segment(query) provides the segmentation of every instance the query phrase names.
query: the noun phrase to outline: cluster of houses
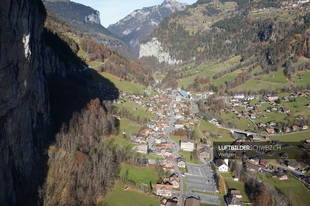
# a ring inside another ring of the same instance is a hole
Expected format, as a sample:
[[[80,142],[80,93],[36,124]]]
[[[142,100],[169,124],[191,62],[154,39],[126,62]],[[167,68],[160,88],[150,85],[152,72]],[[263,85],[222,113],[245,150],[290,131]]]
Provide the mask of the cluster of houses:
[[[283,106],[280,102],[289,102],[296,98],[301,97],[310,97],[310,93],[307,89],[306,91],[292,93],[287,96],[281,98],[275,95],[270,95],[261,97],[259,96],[248,96],[241,94],[236,95],[231,98],[227,98],[227,104],[232,108],[225,108],[223,112],[231,112],[235,114],[239,119],[246,118],[256,123],[257,127],[260,131],[264,131],[269,134],[285,133],[296,132],[308,129],[308,125],[302,123],[294,125],[289,125],[285,126],[282,124],[272,121],[267,122],[259,121],[255,120],[259,118],[264,118],[268,116],[268,113],[281,113],[287,115],[291,115],[291,110]],[[211,120],[213,124],[220,126],[216,120]],[[250,102],[254,99],[259,99],[260,101],[254,103]],[[266,108],[262,109],[264,104],[271,105]],[[296,118],[302,120],[304,116],[300,115],[300,116]],[[310,108],[310,103],[308,106],[307,104],[303,106]]]
[[[281,10],[289,10],[294,9],[298,7],[298,8],[302,8],[310,2],[310,0],[291,0],[289,1],[283,1],[278,4],[280,4],[279,7]],[[256,8],[251,10],[252,13],[261,13],[267,11],[271,9],[276,9],[274,8]]]

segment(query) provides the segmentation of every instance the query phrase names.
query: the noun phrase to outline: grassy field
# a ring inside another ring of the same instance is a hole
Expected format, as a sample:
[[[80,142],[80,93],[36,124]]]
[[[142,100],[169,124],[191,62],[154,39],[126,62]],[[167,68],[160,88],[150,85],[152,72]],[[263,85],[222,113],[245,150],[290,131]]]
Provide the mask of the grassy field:
[[[285,87],[289,86],[289,82],[283,72],[283,69],[279,69],[278,71],[272,72],[271,73],[255,77],[232,89],[234,91],[243,91],[247,90],[256,91],[263,89],[268,89],[268,90],[272,89],[276,89]],[[259,68],[256,69],[259,70]]]
[[[201,164],[202,163],[198,160],[197,156],[192,153],[193,152],[182,151],[181,153],[186,162],[197,164]]]
[[[227,130],[219,128],[216,126],[212,124],[205,120],[200,120],[199,126],[198,129],[202,133],[201,135],[205,134],[207,138],[216,141],[222,141],[224,142],[233,140],[233,138],[230,132]]]
[[[243,118],[239,119],[234,113],[228,112],[230,113],[225,113],[221,115],[222,118],[224,122],[228,123],[234,128],[238,128],[238,129],[254,131],[255,127],[247,118]]]
[[[234,88],[233,91],[247,91],[251,90],[252,91],[258,91],[264,89],[271,89],[269,88],[276,89],[282,88],[289,85],[286,85],[288,84],[274,82],[266,81],[264,81],[259,78],[254,78],[256,79],[251,79],[240,85]]]
[[[118,146],[122,148],[122,147],[126,147],[132,145],[130,140],[129,138],[132,134],[137,133],[138,133],[140,129],[140,125],[137,123],[128,119],[124,118],[123,117],[120,121],[119,135],[113,137],[114,143]],[[124,137],[123,132],[127,133],[126,134],[126,138]]]
[[[292,80],[293,82],[294,80],[295,84],[300,85],[306,85],[310,84],[310,72],[308,71],[303,71],[305,72],[301,72],[294,76]]]
[[[295,100],[291,102],[283,102],[281,103],[285,108],[290,109],[293,116],[301,115],[305,115],[304,116],[310,115],[310,109],[305,106],[306,104],[310,102],[310,97],[298,97],[293,99]]]
[[[188,76],[178,80],[178,87],[181,87],[186,88],[191,84],[195,82],[193,81],[197,78],[207,78],[212,79],[212,78],[215,74],[219,72],[224,71],[232,66],[237,64],[240,63],[240,56],[235,56],[223,62],[217,63],[209,63],[200,65],[193,68],[192,68],[188,71],[183,72],[183,74]],[[229,79],[231,77],[223,77],[224,79],[221,79],[217,80],[217,84],[221,84],[225,82],[225,79],[225,78]],[[187,75],[190,74],[189,76]]]
[[[146,88],[144,86],[131,82],[123,80],[122,80],[118,77],[106,72],[102,72],[101,74],[106,78],[108,79],[115,84],[116,87],[122,91],[124,91],[131,94],[142,94]]]
[[[273,72],[269,74],[263,75],[259,78],[263,81],[278,83],[284,83],[284,84],[288,82],[287,77],[284,75],[283,70],[284,69],[280,69],[277,71]]]
[[[249,202],[249,199],[246,193],[245,188],[245,184],[243,182],[239,181],[237,182],[233,181],[233,179],[231,173],[226,173],[224,174],[220,174],[224,177],[226,185],[227,185],[227,189],[234,188],[240,190],[240,191],[242,195],[242,200],[245,202]]]
[[[152,184],[156,184],[159,178],[158,172],[157,172],[155,168],[149,167],[135,167],[131,165],[127,164],[122,164],[121,166],[120,173],[120,177],[123,177],[127,176],[127,181],[134,182],[136,185],[145,184],[149,185],[150,182],[152,182]]]
[[[180,140],[182,140],[182,137],[174,136],[170,136],[171,139],[176,142],[179,143]]]
[[[116,183],[111,192],[106,195],[108,196],[106,196],[101,204],[101,206],[159,206],[160,204],[159,200],[151,196],[141,192],[134,191],[128,190],[124,190],[124,185],[120,184],[121,183]]]
[[[240,70],[237,70],[231,73],[227,74],[222,77],[217,79],[212,82],[215,86],[220,86],[225,84],[225,82],[228,82],[234,80],[238,75],[239,74],[243,71],[239,69]]]
[[[267,175],[261,174],[259,175],[258,175],[260,179],[269,184],[273,186],[279,190],[283,193],[292,201],[292,205],[295,206],[305,206],[309,205],[310,199],[310,191],[301,183],[296,179],[290,176],[288,181],[281,181],[276,178],[272,178],[271,175]]]
[[[271,136],[272,141],[273,140],[276,140],[286,142],[303,141],[303,140],[310,139],[310,131],[304,131],[302,132],[297,133],[282,135],[284,136]]]
[[[135,119],[147,120],[154,116],[154,114],[150,112],[147,111],[147,108],[144,107],[132,102],[126,102],[119,104],[115,104],[116,107],[118,111],[124,109],[130,113]]]

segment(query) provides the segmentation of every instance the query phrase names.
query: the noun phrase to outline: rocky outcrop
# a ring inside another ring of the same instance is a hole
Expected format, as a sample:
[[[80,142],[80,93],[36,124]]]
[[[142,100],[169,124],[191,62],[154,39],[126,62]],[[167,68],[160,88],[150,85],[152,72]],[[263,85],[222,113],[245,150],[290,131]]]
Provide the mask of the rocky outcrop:
[[[158,40],[157,38],[152,38],[152,40],[145,43],[140,46],[139,58],[146,57],[156,57],[160,63],[166,63],[172,65],[174,65],[182,63],[182,61],[174,58],[167,52],[164,50],[161,44]]]
[[[134,49],[136,58],[139,54],[139,50],[140,44],[143,40],[147,39],[154,30],[160,24],[162,20],[169,16],[173,13],[177,11],[182,11],[186,9],[187,5],[188,4],[180,3],[174,0],[165,0],[162,4],[137,10],[136,10],[115,24],[109,26],[108,29],[130,45]]]
[[[104,44],[108,47],[127,57],[132,57],[130,50],[126,44],[121,40],[114,35],[108,30],[103,26],[101,25],[100,20],[100,15],[99,11],[85,5],[73,2],[56,1],[52,1],[48,0],[43,2],[45,6],[50,15],[64,22],[70,26],[72,31],[73,30],[79,33],[83,33],[83,35],[95,39],[100,43]]]

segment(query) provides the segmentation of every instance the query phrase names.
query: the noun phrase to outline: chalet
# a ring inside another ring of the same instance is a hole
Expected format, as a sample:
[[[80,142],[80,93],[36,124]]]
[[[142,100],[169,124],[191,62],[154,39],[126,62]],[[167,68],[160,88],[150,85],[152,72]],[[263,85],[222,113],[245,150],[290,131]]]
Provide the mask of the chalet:
[[[187,141],[181,141],[181,150],[187,151],[189,152],[193,152],[195,147],[194,142],[190,140],[185,140]]]
[[[277,96],[271,96],[267,97],[267,99],[269,102],[273,102],[279,99],[279,97]]]
[[[171,197],[172,195],[173,187],[172,185],[156,184],[155,189],[156,195],[166,197]]]
[[[184,125],[182,124],[175,124],[175,128],[178,129],[183,129],[184,127]]]
[[[287,181],[288,179],[288,175],[283,173],[279,173],[278,175],[277,173],[277,178],[281,181]]]
[[[180,187],[180,179],[176,174],[172,174],[168,179],[168,182],[174,187],[172,188],[176,188],[175,189]]]
[[[275,129],[273,128],[266,128],[266,132],[269,134],[275,134]]]
[[[261,166],[259,165],[257,165],[249,161],[246,161],[245,163],[245,167],[247,171],[254,172],[260,172],[261,170]]]
[[[230,191],[230,195],[235,196],[237,198],[241,199],[242,197],[241,192],[240,191],[235,189],[231,189]]]
[[[201,148],[199,151],[199,157],[201,160],[205,160],[210,159],[210,154],[207,148]]]
[[[263,166],[264,167],[268,167],[269,166],[269,162],[265,160],[259,160],[259,165]]]
[[[297,125],[293,125],[292,128],[293,132],[299,131],[300,129]]]
[[[227,163],[229,162],[225,163],[227,162],[224,161],[220,159],[217,159],[215,163],[218,169],[218,171],[224,173],[228,172],[229,168]]]
[[[242,196],[240,191],[235,189],[229,189],[229,191],[225,198],[226,204],[228,206],[241,206],[241,204]]]
[[[185,168],[186,167],[186,163],[182,157],[178,157],[180,158],[177,158],[177,164],[179,168]]]
[[[189,197],[187,198],[186,198],[185,202],[185,206],[200,206],[200,199],[195,197]]]
[[[287,133],[291,132],[291,128],[290,127],[286,127],[285,130],[286,134]]]
[[[306,125],[305,124],[302,128],[303,130],[307,130],[309,127]]]
[[[239,180],[239,178],[234,176],[233,179],[233,181],[238,182]]]
[[[243,94],[238,94],[233,96],[235,97],[233,98],[238,99],[244,99],[245,97],[245,95]]]
[[[177,169],[173,166],[168,165],[164,165],[162,166],[164,171],[166,172],[170,172],[171,173],[175,172],[175,169]]]

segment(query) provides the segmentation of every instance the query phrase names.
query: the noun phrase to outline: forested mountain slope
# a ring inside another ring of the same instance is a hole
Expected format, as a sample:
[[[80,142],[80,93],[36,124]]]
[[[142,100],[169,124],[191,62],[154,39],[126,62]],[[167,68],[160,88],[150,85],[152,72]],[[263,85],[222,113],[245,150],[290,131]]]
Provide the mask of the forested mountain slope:
[[[144,85],[149,85],[153,83],[153,79],[149,70],[145,68],[137,62],[128,60],[106,46],[92,38],[85,37],[84,33],[77,32],[64,22],[60,20],[51,14],[47,17],[46,27],[55,32],[60,36],[65,39],[69,42],[73,42],[74,46],[74,49],[79,57],[81,57],[89,66],[94,68],[99,72],[107,72],[112,74],[122,79]]]
[[[183,11],[187,6],[186,4],[178,2],[174,0],[166,0],[160,5],[154,6],[136,10],[118,22],[114,24],[109,26],[108,29],[130,45],[133,49],[135,53],[135,57],[137,57],[139,52],[140,42],[146,39],[161,22],[164,19],[169,16],[173,13],[177,11]]]
[[[121,40],[114,35],[107,29],[101,25],[100,20],[100,15],[99,11],[95,10],[92,8],[75,2],[59,0],[60,1],[49,0],[45,0],[44,4],[48,12],[55,16],[60,20],[64,21],[70,26],[72,30],[78,33],[82,33],[84,36],[94,38],[99,42],[116,51],[127,57],[132,57],[129,47]]]
[[[259,0],[249,4],[245,1],[228,1],[199,1],[184,11],[176,13],[162,22],[159,27],[145,43],[141,46],[140,57],[154,55],[160,58],[162,53],[166,53],[171,59],[175,59],[174,63],[177,62],[185,62],[211,60],[225,59],[230,56],[245,54],[249,55],[262,52],[269,47],[270,48],[278,49],[282,48],[281,43],[289,41],[290,38],[294,38],[294,34],[304,34],[309,26],[309,9],[291,8],[284,9],[280,1]],[[154,50],[155,44],[161,51],[149,52]]]
[[[250,3],[246,1],[199,1],[183,12],[179,12],[166,19],[145,43],[141,45],[140,56],[156,56],[159,61],[178,65],[173,72],[169,73],[164,80],[164,85],[179,87],[191,90],[198,90],[202,91],[210,89],[216,91],[229,91],[239,92],[248,90],[257,92],[269,88],[274,89],[289,88],[303,86],[307,86],[307,78],[310,60],[309,51],[310,3],[303,3],[281,1],[257,0]]]

